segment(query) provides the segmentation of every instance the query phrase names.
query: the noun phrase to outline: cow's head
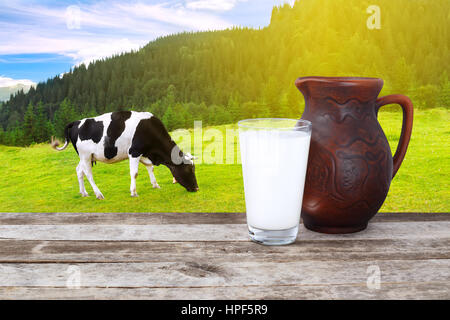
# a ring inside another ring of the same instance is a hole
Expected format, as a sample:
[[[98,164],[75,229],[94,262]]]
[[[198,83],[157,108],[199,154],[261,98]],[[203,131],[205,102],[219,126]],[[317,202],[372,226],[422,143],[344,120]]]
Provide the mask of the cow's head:
[[[183,155],[181,152],[181,161],[176,161],[168,166],[173,176],[179,184],[186,188],[187,191],[191,192],[195,192],[199,190],[195,174],[195,166],[193,160],[196,158],[188,153]]]

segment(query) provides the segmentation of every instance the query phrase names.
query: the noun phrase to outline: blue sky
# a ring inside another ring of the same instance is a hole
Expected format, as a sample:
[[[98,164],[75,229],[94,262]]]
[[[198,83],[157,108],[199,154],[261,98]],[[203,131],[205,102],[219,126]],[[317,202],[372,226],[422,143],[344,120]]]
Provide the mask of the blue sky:
[[[35,83],[68,71],[74,65],[85,63],[117,53],[139,48],[157,37],[178,32],[223,29],[234,26],[263,27],[269,24],[272,6],[287,3],[292,4],[293,0],[192,0],[106,1],[23,1],[9,0],[0,2],[0,87],[8,86],[20,82],[31,81]]]

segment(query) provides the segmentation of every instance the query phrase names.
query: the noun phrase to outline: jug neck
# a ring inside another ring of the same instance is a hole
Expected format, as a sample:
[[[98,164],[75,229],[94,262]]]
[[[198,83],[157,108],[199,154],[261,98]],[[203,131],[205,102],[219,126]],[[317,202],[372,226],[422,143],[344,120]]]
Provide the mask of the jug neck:
[[[344,77],[302,77],[295,80],[295,85],[303,93],[306,102],[305,107],[316,106],[329,105],[326,103],[322,103],[329,99],[333,100],[338,104],[346,104],[349,100],[354,100],[358,101],[362,104],[376,100],[383,86],[383,80],[376,78]]]

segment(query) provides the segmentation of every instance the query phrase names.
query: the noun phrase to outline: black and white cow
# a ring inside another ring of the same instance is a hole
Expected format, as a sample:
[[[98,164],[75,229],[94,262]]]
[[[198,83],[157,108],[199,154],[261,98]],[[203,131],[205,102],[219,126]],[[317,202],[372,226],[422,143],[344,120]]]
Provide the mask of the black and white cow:
[[[59,151],[64,150],[71,141],[80,159],[76,170],[79,183],[80,193],[83,197],[88,196],[84,184],[84,175],[88,179],[98,199],[105,199],[94,181],[92,171],[92,164],[96,161],[108,163],[114,163],[129,158],[130,164],[131,184],[130,188],[131,196],[137,196],[136,187],[136,178],[138,174],[139,161],[145,165],[148,171],[153,188],[160,188],[156,180],[153,170],[153,166],[163,164],[169,168],[174,178],[174,182],[178,182],[189,191],[198,191],[198,186],[195,174],[195,168],[192,155],[183,153],[172,139],[161,121],[149,112],[120,111],[101,115],[93,118],[88,118],[72,122],[65,127],[65,144],[59,148],[60,142],[52,139],[52,147]]]

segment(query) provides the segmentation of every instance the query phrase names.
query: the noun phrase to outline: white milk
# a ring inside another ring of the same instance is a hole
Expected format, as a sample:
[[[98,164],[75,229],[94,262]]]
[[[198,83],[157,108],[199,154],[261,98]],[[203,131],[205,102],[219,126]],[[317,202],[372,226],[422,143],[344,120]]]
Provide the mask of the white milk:
[[[248,224],[254,228],[266,230],[283,230],[293,228],[299,224],[310,141],[310,134],[303,131],[253,130],[240,130],[239,134],[244,183],[247,218]]]

